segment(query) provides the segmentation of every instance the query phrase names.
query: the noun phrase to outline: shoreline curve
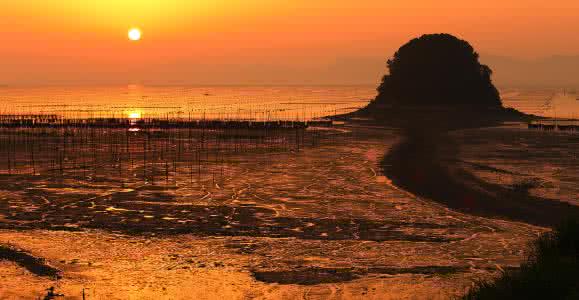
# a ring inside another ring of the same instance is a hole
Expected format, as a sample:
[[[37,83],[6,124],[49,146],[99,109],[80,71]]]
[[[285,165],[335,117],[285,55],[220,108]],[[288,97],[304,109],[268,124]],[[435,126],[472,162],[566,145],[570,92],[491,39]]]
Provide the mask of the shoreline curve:
[[[458,145],[448,134],[448,130],[428,130],[406,129],[402,140],[387,153],[382,162],[383,172],[396,186],[416,195],[444,205],[456,211],[478,216],[524,222],[529,224],[546,227],[554,227],[565,219],[579,216],[579,207],[553,199],[542,198],[520,193],[501,185],[485,182],[457,165],[458,159]]]

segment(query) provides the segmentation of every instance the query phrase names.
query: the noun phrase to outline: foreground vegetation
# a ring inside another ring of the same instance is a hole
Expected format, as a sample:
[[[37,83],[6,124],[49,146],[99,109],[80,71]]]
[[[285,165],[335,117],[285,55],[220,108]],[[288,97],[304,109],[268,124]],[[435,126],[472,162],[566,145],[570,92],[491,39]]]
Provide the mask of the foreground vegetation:
[[[579,219],[565,221],[553,231],[544,235],[535,242],[530,256],[527,262],[521,265],[520,269],[505,272],[500,278],[493,282],[479,282],[463,299],[579,299]]]

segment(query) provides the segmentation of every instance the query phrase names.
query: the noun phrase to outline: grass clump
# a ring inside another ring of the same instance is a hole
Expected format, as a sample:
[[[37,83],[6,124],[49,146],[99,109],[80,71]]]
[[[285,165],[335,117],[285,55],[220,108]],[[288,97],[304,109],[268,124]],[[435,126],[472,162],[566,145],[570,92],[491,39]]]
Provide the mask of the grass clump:
[[[484,299],[579,299],[579,220],[575,219],[566,221],[552,231],[541,236],[533,245],[531,254],[526,262],[518,269],[504,272],[501,277],[494,281],[477,283],[463,299],[473,300]]]

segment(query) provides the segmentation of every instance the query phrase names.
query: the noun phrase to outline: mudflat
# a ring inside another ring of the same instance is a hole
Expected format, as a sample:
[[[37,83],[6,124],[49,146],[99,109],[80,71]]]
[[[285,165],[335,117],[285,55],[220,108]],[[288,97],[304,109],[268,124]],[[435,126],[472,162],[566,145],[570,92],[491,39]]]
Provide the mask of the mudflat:
[[[98,159],[103,164],[97,169],[58,168],[44,175],[24,172],[3,175],[0,243],[58,270],[59,277],[36,276],[13,259],[4,259],[0,270],[5,283],[0,290],[2,297],[40,297],[50,287],[70,298],[114,299],[139,298],[209,299],[227,297],[231,299],[289,297],[382,299],[387,295],[392,298],[446,298],[464,294],[473,280],[492,277],[507,268],[517,267],[526,254],[528,243],[547,228],[504,218],[489,218],[449,208],[430,199],[405,190],[380,169],[384,161],[405,143],[405,132],[395,129],[354,124],[345,124],[331,129],[312,129],[318,137],[295,148],[254,145],[246,142],[244,151],[239,151],[239,139],[218,155],[204,153],[201,173],[195,164],[191,175],[189,160],[176,161],[167,168],[161,159],[143,162],[124,163],[120,174],[117,160]],[[113,150],[105,145],[100,157]],[[86,171],[87,177],[72,176]]]

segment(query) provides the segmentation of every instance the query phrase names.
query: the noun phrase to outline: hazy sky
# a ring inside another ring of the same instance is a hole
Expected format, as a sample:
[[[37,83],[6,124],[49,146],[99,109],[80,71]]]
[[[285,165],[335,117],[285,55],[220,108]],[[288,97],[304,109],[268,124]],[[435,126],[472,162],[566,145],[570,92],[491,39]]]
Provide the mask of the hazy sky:
[[[75,0],[0,0],[0,84],[95,84],[118,83],[189,84],[231,84],[376,83],[384,71],[385,62],[401,44],[422,33],[445,32],[454,34],[471,42],[482,55],[509,57],[526,60],[555,55],[579,56],[579,0],[536,1],[532,0],[488,0],[484,1],[432,0],[417,1],[399,0],[192,0]],[[143,40],[136,43],[127,41],[127,30],[135,25],[143,30]]]

